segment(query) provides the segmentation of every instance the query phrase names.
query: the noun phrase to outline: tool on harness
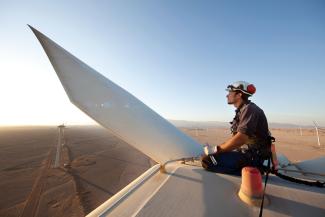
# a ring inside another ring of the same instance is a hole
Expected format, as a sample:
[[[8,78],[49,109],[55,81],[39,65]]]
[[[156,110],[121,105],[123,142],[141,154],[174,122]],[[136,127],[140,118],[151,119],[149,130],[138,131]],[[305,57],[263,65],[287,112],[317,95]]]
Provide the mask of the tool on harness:
[[[271,148],[271,156],[272,166],[272,170],[277,170],[279,165],[279,164],[276,153],[275,148],[275,146],[273,142],[272,141]]]

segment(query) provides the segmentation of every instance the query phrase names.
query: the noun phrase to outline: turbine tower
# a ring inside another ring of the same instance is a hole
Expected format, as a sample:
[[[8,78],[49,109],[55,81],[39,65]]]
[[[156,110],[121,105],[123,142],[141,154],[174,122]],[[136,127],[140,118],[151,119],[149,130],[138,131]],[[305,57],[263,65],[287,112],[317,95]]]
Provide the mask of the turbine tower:
[[[60,165],[60,160],[61,148],[64,144],[64,131],[65,125],[63,124],[58,126],[58,140],[56,154],[54,168],[58,168]]]
[[[313,121],[315,128],[317,139],[318,146],[321,147],[319,135],[319,131],[318,128],[319,128],[317,123],[315,122],[317,121]]]

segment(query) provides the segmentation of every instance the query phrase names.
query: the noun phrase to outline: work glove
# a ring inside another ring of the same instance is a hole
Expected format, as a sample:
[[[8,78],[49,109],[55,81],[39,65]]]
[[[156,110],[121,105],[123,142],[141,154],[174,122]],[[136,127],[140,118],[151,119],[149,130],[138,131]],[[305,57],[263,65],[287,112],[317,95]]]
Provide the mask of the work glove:
[[[209,144],[205,144],[204,147],[204,152],[206,156],[210,156],[208,157],[210,158],[212,163],[215,165],[217,165],[217,162],[213,155],[213,154],[217,153],[217,146],[210,146]]]
[[[207,154],[207,156],[215,154],[217,151],[217,146],[210,146],[209,144],[205,144],[204,147],[204,152],[206,156]]]

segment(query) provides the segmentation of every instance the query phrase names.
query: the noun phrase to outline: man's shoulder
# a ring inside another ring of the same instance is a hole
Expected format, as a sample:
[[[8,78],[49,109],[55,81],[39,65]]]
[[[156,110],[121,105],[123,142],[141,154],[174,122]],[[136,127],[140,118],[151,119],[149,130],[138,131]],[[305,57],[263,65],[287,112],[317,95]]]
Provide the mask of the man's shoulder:
[[[243,106],[242,112],[263,112],[263,110],[254,103],[252,102],[247,103],[245,106]]]

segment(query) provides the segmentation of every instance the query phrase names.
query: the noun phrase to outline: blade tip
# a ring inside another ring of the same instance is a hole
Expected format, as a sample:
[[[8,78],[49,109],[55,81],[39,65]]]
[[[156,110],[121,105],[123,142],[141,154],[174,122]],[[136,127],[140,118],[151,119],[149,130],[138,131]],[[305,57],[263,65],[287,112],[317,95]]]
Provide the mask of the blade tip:
[[[32,25],[27,24],[28,27],[33,30],[35,28],[31,26]]]
[[[39,31],[32,26],[28,24],[27,25],[32,31],[36,36],[39,32]]]

